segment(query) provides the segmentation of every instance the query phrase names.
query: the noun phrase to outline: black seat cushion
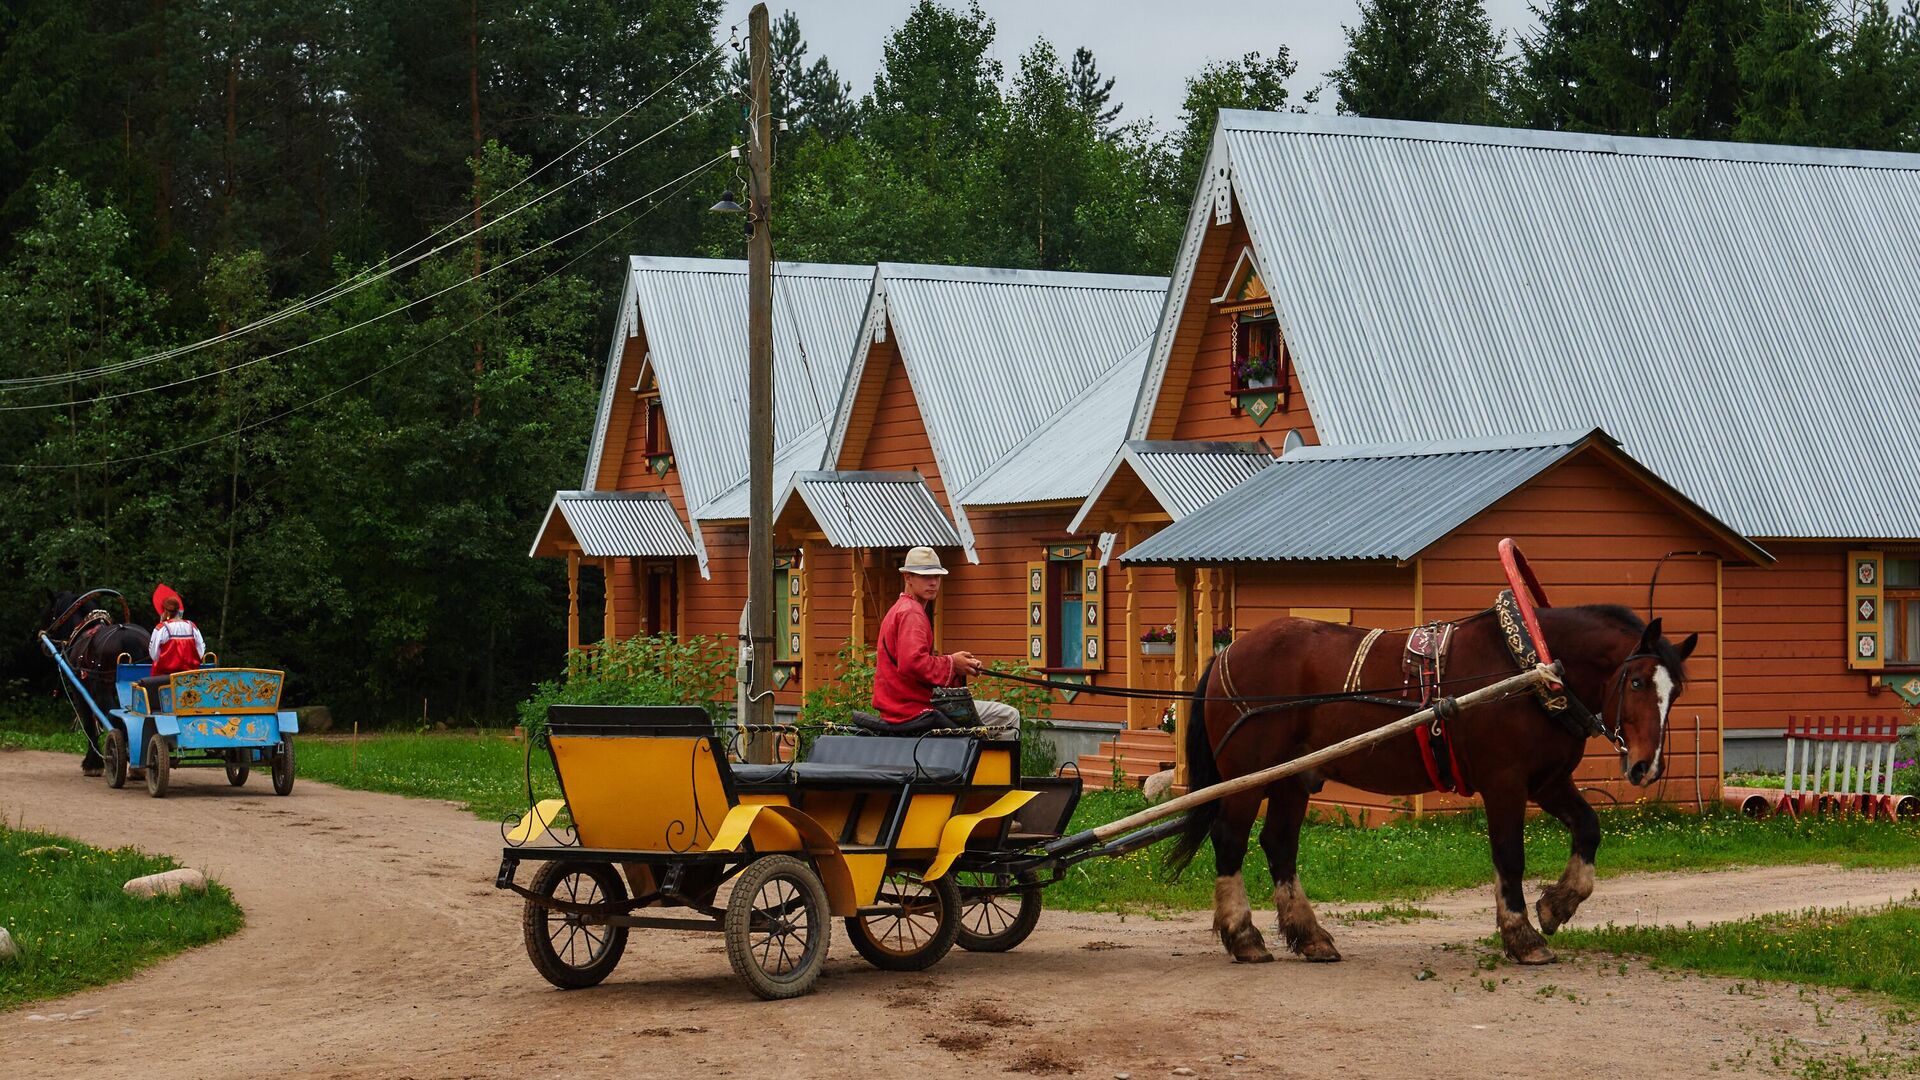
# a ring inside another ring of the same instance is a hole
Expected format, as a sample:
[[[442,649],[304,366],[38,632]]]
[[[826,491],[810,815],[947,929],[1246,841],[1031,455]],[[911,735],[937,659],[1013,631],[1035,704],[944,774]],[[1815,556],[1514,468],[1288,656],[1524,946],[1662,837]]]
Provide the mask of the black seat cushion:
[[[816,738],[807,759],[796,768],[804,779],[836,777],[841,782],[868,779],[901,782],[912,780],[936,783],[963,783],[976,741],[966,736],[935,736],[919,739],[899,739],[841,735]]]
[[[730,769],[736,782],[751,785],[777,785],[787,783],[791,778],[791,764],[761,764],[733,763]]]

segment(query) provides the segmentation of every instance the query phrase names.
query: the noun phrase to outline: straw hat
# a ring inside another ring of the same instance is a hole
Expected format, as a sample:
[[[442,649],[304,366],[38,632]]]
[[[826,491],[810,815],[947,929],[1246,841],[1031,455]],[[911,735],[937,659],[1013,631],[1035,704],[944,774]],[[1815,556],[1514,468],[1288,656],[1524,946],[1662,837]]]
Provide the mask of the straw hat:
[[[921,546],[910,549],[900,569],[904,573],[927,576],[944,575],[950,573],[941,563],[939,556],[932,548]]]

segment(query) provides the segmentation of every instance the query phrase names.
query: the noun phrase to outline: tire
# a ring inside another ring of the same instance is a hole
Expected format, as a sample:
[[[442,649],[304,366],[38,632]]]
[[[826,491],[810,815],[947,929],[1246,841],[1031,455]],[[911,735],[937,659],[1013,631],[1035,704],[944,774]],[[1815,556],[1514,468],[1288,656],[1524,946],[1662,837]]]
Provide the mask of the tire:
[[[126,785],[128,768],[127,735],[123,730],[113,729],[106,733],[104,751],[104,773],[110,788],[121,789]]]
[[[234,787],[242,787],[247,781],[250,774],[249,751],[243,750],[229,751],[225,771],[228,783]]]
[[[736,877],[722,926],[732,970],[763,1000],[783,1000],[811,992],[825,964],[830,937],[830,916],[825,888],[817,874],[806,862],[789,855],[769,855],[757,859]]]
[[[1003,893],[966,900],[966,894],[974,888],[1006,887],[1010,882],[1007,875],[969,872],[957,875],[963,898],[956,942],[961,948],[976,952],[1007,952],[1021,944],[1034,930],[1043,907],[1042,888],[1035,883],[1014,893]]]
[[[578,918],[526,901],[523,911],[523,935],[530,960],[544,979],[562,990],[587,988],[599,984],[615,969],[627,944],[628,928],[586,925]],[[609,863],[569,862],[546,862],[535,876],[530,888],[536,895],[576,903],[622,903],[629,898],[619,871]]]
[[[272,783],[274,794],[281,796],[287,796],[293,790],[295,773],[295,754],[292,736],[283,734],[278,748],[272,760]]]
[[[170,747],[167,740],[156,732],[148,737],[145,754],[145,779],[148,792],[151,798],[164,798],[168,790],[170,775]]]
[[[952,873],[928,883],[909,871],[886,874],[880,886],[876,904],[899,904],[907,910],[904,915],[855,916],[846,920],[846,929],[857,951],[874,966],[889,971],[923,971],[945,956],[955,943],[960,926],[961,896]]]

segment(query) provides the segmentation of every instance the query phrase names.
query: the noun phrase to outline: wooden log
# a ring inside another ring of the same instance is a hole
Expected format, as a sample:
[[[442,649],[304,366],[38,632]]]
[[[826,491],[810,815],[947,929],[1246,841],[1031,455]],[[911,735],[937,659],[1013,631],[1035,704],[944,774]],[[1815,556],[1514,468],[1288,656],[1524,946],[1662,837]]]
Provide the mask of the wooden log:
[[[1433,719],[1434,711],[1431,707],[1289,761],[1191,792],[1094,829],[1057,840],[1047,846],[1050,851],[1064,851],[1090,842],[1107,840],[1200,805],[1263,786],[1397,736]],[[1538,664],[1532,669],[1458,697],[1455,704],[1464,709],[1530,691],[1537,683],[1553,682],[1558,678],[1555,668]]]

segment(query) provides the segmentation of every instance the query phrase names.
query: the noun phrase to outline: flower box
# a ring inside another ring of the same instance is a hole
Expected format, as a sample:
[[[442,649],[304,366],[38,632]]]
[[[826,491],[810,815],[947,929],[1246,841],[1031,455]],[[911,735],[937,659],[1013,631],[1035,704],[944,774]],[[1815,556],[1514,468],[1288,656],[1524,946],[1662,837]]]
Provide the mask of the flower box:
[[[1170,641],[1144,641],[1140,643],[1141,656],[1172,656],[1174,649],[1174,643]]]

